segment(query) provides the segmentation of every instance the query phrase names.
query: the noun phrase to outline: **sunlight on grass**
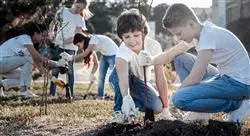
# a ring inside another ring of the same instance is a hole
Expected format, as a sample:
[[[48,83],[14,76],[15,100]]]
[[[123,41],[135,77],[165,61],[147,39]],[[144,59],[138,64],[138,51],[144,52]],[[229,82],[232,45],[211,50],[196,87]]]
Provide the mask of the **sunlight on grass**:
[[[7,92],[8,98],[0,98],[0,135],[51,135],[58,134],[63,135],[82,134],[101,125],[111,122],[113,118],[113,108],[114,104],[113,101],[114,93],[107,84],[105,88],[106,90],[106,96],[111,96],[110,99],[104,101],[96,100],[90,100],[88,99],[84,100],[82,96],[86,91],[88,84],[75,84],[75,91],[76,99],[72,101],[73,102],[64,99],[54,100],[48,99],[48,115],[44,115],[40,116],[40,108],[41,98],[29,99],[20,99],[14,96],[9,96],[16,93],[15,91]],[[32,87],[33,92],[41,96],[43,87],[42,84],[34,83]],[[95,84],[91,91],[92,94],[97,95],[97,85]],[[57,95],[63,97],[66,92],[59,89],[58,88]],[[222,114],[215,114],[213,118],[217,120],[222,120]],[[144,113],[140,113],[139,122],[143,124]],[[250,120],[242,127],[250,128]],[[178,89],[174,86],[169,86],[170,90],[175,90]],[[155,115],[156,120],[159,120],[159,115]],[[174,91],[170,91],[170,95],[171,93]]]

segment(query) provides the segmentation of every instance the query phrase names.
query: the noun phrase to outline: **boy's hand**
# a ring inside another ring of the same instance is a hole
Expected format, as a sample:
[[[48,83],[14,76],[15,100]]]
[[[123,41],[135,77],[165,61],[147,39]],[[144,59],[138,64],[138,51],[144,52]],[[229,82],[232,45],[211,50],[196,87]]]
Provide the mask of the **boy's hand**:
[[[68,63],[65,59],[61,59],[57,62],[56,63],[56,67],[65,67],[69,64]]]
[[[129,94],[127,95],[123,98],[123,103],[121,109],[122,107],[122,113],[127,117],[129,117],[132,111],[135,115],[137,112],[138,112],[135,106],[135,104],[131,96]]]
[[[147,51],[144,50],[140,51],[140,52],[138,56],[138,60],[139,66],[148,66],[153,65],[153,61],[152,57]]]
[[[160,118],[164,120],[172,120],[173,118],[170,112],[169,113],[169,108],[168,107],[164,107],[162,111],[161,116]]]
[[[63,59],[67,61],[72,61],[73,59],[73,55],[68,54],[67,52],[62,52],[60,55],[62,58]]]

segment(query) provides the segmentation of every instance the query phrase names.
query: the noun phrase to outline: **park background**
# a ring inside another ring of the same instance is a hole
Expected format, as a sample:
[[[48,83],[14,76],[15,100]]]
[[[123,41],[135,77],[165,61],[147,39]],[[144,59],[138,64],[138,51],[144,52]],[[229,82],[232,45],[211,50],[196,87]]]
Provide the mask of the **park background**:
[[[8,97],[0,99],[0,135],[91,135],[101,127],[112,120],[113,114],[113,93],[110,88],[106,84],[106,95],[109,99],[105,101],[96,101],[94,96],[97,92],[96,83],[86,99],[81,97],[88,86],[88,78],[89,70],[79,61],[76,66],[76,70],[77,82],[75,88],[77,97],[73,102],[69,102],[62,99],[52,100],[48,100],[48,115],[40,115],[40,111],[41,98],[33,99],[21,100],[11,94],[17,93],[14,90],[7,93]],[[184,2],[187,4],[194,3],[197,5],[191,5],[201,21],[209,20],[218,25],[227,28],[236,34],[250,53],[250,4],[250,0],[185,0],[186,1],[176,0],[168,0],[164,1],[148,0],[147,4],[141,4],[140,8],[147,18],[151,29],[150,36],[154,38],[161,43],[163,50],[166,50],[175,44],[174,38],[168,35],[162,27],[161,21],[165,11],[170,4],[176,2]],[[12,32],[25,29],[29,24],[34,22],[38,24],[42,23],[49,24],[58,9],[64,6],[68,7],[72,4],[73,0],[0,0],[0,43],[4,42]],[[133,0],[92,0],[89,9],[93,13],[93,17],[86,21],[89,32],[97,34],[105,34],[112,38],[117,43],[121,43],[116,34],[115,25],[117,18],[124,9],[134,8],[138,8],[138,4]],[[33,82],[32,88],[37,95],[42,95],[43,85],[43,78],[38,81]],[[170,68],[166,68],[167,77],[172,80],[169,84],[171,91],[176,88],[172,85],[175,80]],[[240,133],[250,136],[250,127],[249,122],[243,127],[249,128]],[[215,114],[214,119],[221,120],[221,115]],[[64,91],[58,89],[58,94],[64,94]],[[202,4],[206,1],[210,1],[210,4]],[[63,74],[61,78],[65,78]]]

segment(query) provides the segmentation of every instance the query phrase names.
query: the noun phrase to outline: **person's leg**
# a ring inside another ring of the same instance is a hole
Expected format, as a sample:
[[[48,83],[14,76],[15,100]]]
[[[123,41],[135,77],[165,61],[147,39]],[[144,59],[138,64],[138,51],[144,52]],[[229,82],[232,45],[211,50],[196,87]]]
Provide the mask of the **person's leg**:
[[[112,70],[114,68],[115,64],[115,58],[116,56],[114,54],[113,56],[109,56],[107,62],[108,60],[109,69]]]
[[[60,48],[57,46],[58,47],[54,47],[50,49],[50,52],[53,53],[49,56],[53,59],[51,60],[57,61],[62,57],[58,56],[63,52],[64,52],[64,50]],[[56,94],[56,85],[52,82],[50,82],[50,94],[51,96],[55,96]],[[56,67],[52,69],[52,76],[53,76],[57,78],[58,78],[60,70],[60,68]]]
[[[180,78],[180,81],[183,82],[183,81],[190,73],[195,62],[196,56],[193,55],[189,53],[184,53],[178,56],[174,59],[174,64],[176,71]],[[203,77],[203,81],[211,78],[219,73],[216,67],[215,67],[210,64],[209,64],[207,68],[206,72]]]
[[[74,79],[75,81],[74,76],[74,61],[70,61],[69,63],[68,61],[68,69],[69,67],[67,74],[67,79],[70,91],[69,89],[70,92],[72,97],[74,96]],[[65,50],[68,54],[73,55],[75,55],[76,52],[73,50]],[[66,97],[70,96],[69,95],[68,93],[69,93],[67,90],[66,93]]]
[[[24,65],[22,66],[22,70],[20,74],[20,84],[21,88],[23,86],[27,87],[26,90],[23,91],[25,91],[29,88],[31,84],[32,74],[32,66],[33,68],[32,64],[32,60],[33,61],[31,56],[27,57],[29,56],[25,57],[26,61]]]
[[[7,90],[8,90],[14,87],[19,87],[20,83],[20,75],[22,70],[18,68],[19,69],[16,69],[7,73],[5,73],[5,79],[2,80],[2,83],[6,91]]]
[[[116,70],[116,68],[114,67],[110,75],[109,80],[110,86],[114,91],[115,95],[114,96],[114,111],[116,112],[121,111],[122,101],[122,96],[119,85],[119,80]]]
[[[51,96],[55,96],[56,92],[56,85],[52,82],[50,82],[50,94]],[[59,72],[59,68],[53,68],[52,71],[52,76],[56,77],[57,78],[58,78]]]
[[[229,112],[235,110],[239,108],[241,104],[243,99],[249,99],[250,97],[250,90],[247,90],[247,85],[245,85],[236,81],[228,76],[224,75],[208,82],[201,83],[201,84],[183,88],[177,91],[173,96],[172,101],[175,106],[182,110],[187,111],[206,112],[210,113],[223,112]]]
[[[136,77],[130,72],[129,79],[130,94],[132,97],[135,103],[136,107],[139,107],[139,110],[144,112],[146,108],[148,108],[154,111],[155,114],[160,113],[162,110],[162,104],[158,93],[152,86],[149,82],[147,82],[147,86],[148,86],[145,91],[145,86],[144,81],[141,80]]]
[[[6,74],[6,76],[11,76],[5,81],[11,80],[12,75],[15,75],[15,77],[18,75],[19,77],[18,76],[19,85],[22,87],[29,87],[31,83],[31,79],[32,61],[33,61],[31,56],[13,56],[9,57],[3,58],[2,59],[0,63],[1,64],[0,71],[1,74]],[[16,69],[18,68],[22,68],[21,73],[17,74],[16,73],[17,73]],[[14,84],[16,84],[16,80],[17,78],[15,78],[15,83],[9,82],[8,82],[11,86]],[[21,89],[21,91],[26,91],[23,89]],[[9,88],[10,87],[6,86],[5,88]],[[7,85],[7,83],[5,84]]]
[[[19,95],[21,96],[28,97],[33,97],[37,96],[35,95],[29,91],[28,90],[31,84],[31,80],[32,66],[33,61],[31,56],[10,56],[12,57],[7,57],[2,59],[1,62],[2,67],[0,69],[0,73],[5,73],[11,75],[15,75],[16,69],[18,68],[22,68],[22,69],[19,75],[19,78],[17,78],[13,79],[9,78],[3,82],[3,84],[6,89],[12,87],[14,86],[12,85],[16,85],[17,81],[21,81],[19,83],[20,87],[20,91]],[[13,72],[15,73],[12,73]]]
[[[100,61],[99,73],[98,84],[98,97],[103,98],[105,94],[104,89],[105,83],[105,79],[106,75],[109,65],[108,60],[108,56],[106,56],[102,55]]]

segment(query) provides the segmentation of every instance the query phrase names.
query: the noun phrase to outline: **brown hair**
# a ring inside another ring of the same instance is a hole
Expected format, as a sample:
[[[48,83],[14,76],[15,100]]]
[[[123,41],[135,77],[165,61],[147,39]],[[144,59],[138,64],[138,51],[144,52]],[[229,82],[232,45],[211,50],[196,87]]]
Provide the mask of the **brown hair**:
[[[94,15],[90,12],[88,6],[89,8],[89,4],[87,0],[75,0],[74,3],[82,3],[86,5],[86,7],[81,14],[82,17],[83,15],[84,19],[86,19],[87,20],[93,16]]]
[[[84,40],[83,50],[86,50],[89,45],[90,37],[90,35],[88,35],[81,33],[76,33],[73,40],[73,44],[77,44],[79,42],[83,42]],[[88,65],[89,68],[90,65],[90,57],[92,53],[92,51],[85,57],[84,58],[84,63]]]
[[[199,20],[193,10],[194,9],[192,9],[184,4],[178,3],[176,4],[172,4],[172,5],[168,7],[162,20],[163,27],[166,28],[173,28],[179,26],[185,25],[189,19],[196,21],[194,22],[199,22]]]
[[[144,36],[146,36],[148,34],[149,28],[147,23],[146,20],[145,16],[140,13],[138,9],[133,8],[129,10],[124,11],[124,12],[120,13],[122,14],[118,17],[117,24],[117,33],[120,39],[122,39],[122,35],[131,31],[133,31],[132,32],[136,30],[143,32]]]

